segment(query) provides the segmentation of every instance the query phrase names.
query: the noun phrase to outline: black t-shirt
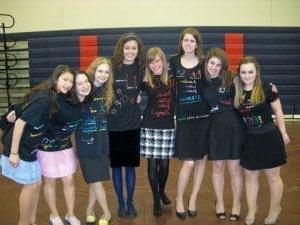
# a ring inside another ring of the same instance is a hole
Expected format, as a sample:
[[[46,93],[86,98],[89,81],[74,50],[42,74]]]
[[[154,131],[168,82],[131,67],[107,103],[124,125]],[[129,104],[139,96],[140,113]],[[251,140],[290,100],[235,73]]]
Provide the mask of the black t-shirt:
[[[114,68],[114,84],[115,96],[116,98],[110,110],[108,117],[108,122],[109,130],[116,131],[123,131],[137,129],[140,127],[141,119],[141,112],[137,103],[137,96],[139,95],[142,78],[141,70],[140,66],[136,63],[129,65],[124,64],[119,68]]]
[[[19,146],[19,155],[22,160],[31,162],[36,160],[36,150],[37,146],[41,141],[45,134],[48,124],[49,120],[50,104],[50,97],[48,91],[42,91],[35,93],[30,97],[28,103],[22,104],[20,112],[16,112],[19,114],[19,118],[26,122],[22,135]],[[4,155],[9,156],[11,150],[11,146],[12,138],[14,127],[10,130],[6,136],[5,141]]]
[[[160,129],[174,129],[174,114],[175,88],[171,81],[169,85],[163,84],[159,78],[153,78],[153,82],[156,87],[152,88],[144,82],[141,90],[146,91],[148,98],[147,105],[144,111],[143,115],[142,126],[143,128]]]
[[[76,138],[76,146],[77,154],[79,158],[84,158],[99,157],[104,154],[108,155],[109,148],[109,144],[107,126],[106,110],[105,105],[105,100],[102,93],[102,88],[96,88],[95,95],[92,100],[84,105],[82,109],[82,119],[79,124],[75,132]]]
[[[278,93],[272,92],[271,87],[269,84],[265,84],[264,83],[263,88],[265,95],[265,101],[257,105],[255,105],[250,102],[251,92],[252,91],[244,91],[244,100],[242,104],[240,106],[238,110],[243,120],[247,127],[259,127],[263,125],[268,123],[273,122],[272,114],[272,110],[270,104],[271,102],[275,101],[278,97]]]
[[[205,81],[205,77],[203,71],[203,66],[199,63],[194,67],[189,69],[185,68],[181,65],[181,58],[178,54],[177,56],[173,56],[170,60],[170,66],[171,74],[175,76],[176,92],[176,117],[177,121],[196,120],[194,119],[204,118],[208,116],[208,111],[209,111],[207,103],[204,100],[202,90],[203,92],[203,86]]]
[[[52,116],[49,121],[49,125],[44,138],[43,138],[39,149],[43,151],[51,152],[63,150],[72,147],[72,142],[71,144],[70,136],[76,128],[80,120],[81,116],[81,106],[72,104],[68,101],[66,96],[62,94],[59,94],[57,100],[57,111]]]
[[[234,98],[234,88],[233,86],[229,87],[222,87],[222,82],[220,78],[214,78],[206,81],[206,84],[204,90],[204,97],[208,104],[210,108],[210,113],[218,113],[230,110],[234,110],[234,102],[233,104]]]

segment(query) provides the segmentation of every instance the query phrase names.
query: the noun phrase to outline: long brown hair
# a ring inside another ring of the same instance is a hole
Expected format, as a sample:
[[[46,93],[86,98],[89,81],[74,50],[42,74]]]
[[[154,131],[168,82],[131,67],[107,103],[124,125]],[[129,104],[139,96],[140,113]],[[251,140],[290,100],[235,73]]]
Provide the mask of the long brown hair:
[[[168,73],[168,69],[166,56],[162,50],[158,47],[153,47],[149,49],[148,50],[146,56],[146,62],[145,77],[144,79],[147,84],[152,88],[155,88],[155,84],[153,82],[153,73],[150,68],[149,65],[155,58],[157,56],[162,60],[163,64],[163,69],[162,73],[159,77],[163,84],[168,85],[169,81]]]
[[[209,73],[207,69],[208,63],[210,59],[214,57],[218,58],[221,62],[221,67],[219,75],[219,77],[222,81],[222,87],[228,87],[232,85],[233,83],[233,79],[231,74],[229,73],[228,68],[228,59],[227,55],[224,50],[220,48],[214,47],[215,48],[211,48],[207,53],[205,61],[205,76],[207,80],[211,80]]]
[[[113,84],[113,80],[114,80],[113,76],[112,63],[110,59],[103,57],[97,57],[89,66],[87,69],[87,72],[93,83],[95,79],[95,74],[99,65],[103,64],[107,64],[109,67],[109,74],[108,79],[103,85],[103,92],[105,100],[105,104],[107,111],[112,105],[112,103],[115,97],[114,93]]]
[[[135,61],[139,66],[143,66],[143,45],[141,39],[134,33],[126,33],[120,37],[115,46],[113,55],[112,60],[114,68],[115,67],[119,67],[122,65],[124,57],[123,49],[126,42],[133,40],[137,42],[138,48],[138,54],[135,60]]]
[[[28,93],[26,93],[23,99],[23,103],[28,102],[29,98],[35,93],[41,91],[48,91],[50,96],[50,116],[54,114],[57,110],[57,94],[58,96],[57,87],[57,82],[59,77],[63,74],[68,72],[69,73],[73,75],[73,87],[74,85],[74,81],[75,73],[69,66],[65,65],[58,65],[54,70],[50,78],[41,82],[37,85],[32,88],[31,89]]]
[[[180,56],[184,55],[184,51],[182,45],[182,44],[185,34],[190,34],[194,37],[196,41],[196,45],[195,54],[197,57],[200,63],[201,63],[205,60],[204,59],[203,42],[202,37],[200,33],[197,29],[193,28],[185,28],[181,33],[179,38],[178,51],[178,52]]]
[[[234,104],[237,109],[243,101],[244,99],[244,92],[243,94],[244,89],[244,85],[240,77],[240,70],[242,65],[252,63],[254,66],[256,70],[256,76],[251,94],[250,100],[252,104],[256,105],[264,101],[265,99],[265,95],[263,89],[262,81],[261,77],[260,68],[258,62],[255,57],[251,56],[244,56],[240,61],[238,65],[238,73],[234,80],[235,86],[235,95]]]

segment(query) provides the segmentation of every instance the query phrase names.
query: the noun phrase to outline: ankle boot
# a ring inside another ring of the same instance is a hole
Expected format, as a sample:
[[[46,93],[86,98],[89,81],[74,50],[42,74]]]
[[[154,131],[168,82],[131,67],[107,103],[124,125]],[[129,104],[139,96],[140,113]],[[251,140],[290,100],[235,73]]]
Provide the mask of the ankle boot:
[[[157,197],[153,199],[153,215],[157,217],[161,216],[162,215],[162,211],[160,199],[161,198]]]
[[[171,204],[171,200],[169,199],[165,193],[166,192],[160,192],[160,198],[162,202],[162,203],[166,205]]]

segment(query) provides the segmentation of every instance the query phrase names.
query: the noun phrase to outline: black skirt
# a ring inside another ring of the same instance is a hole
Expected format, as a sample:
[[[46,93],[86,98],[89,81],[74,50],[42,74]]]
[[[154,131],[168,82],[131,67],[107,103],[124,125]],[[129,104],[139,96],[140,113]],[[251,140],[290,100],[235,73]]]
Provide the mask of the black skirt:
[[[198,160],[203,158],[207,153],[207,146],[209,121],[208,117],[203,119],[192,120],[177,122],[176,135],[175,156],[182,160]]]
[[[210,118],[210,122],[208,138],[208,160],[236,160],[241,158],[241,154],[244,150],[246,134],[245,126],[242,121],[240,116],[233,110],[222,112],[221,113],[213,114]]]
[[[244,152],[241,156],[241,160],[240,163],[243,168],[250,170],[254,170],[267,169],[277,167],[282,165],[286,163],[286,158],[285,146],[283,141],[282,136],[278,128],[272,123],[253,130],[248,131],[247,136],[246,147]]]
[[[109,133],[110,151],[110,165],[112,168],[121,167],[138,167],[140,164],[140,129],[134,129],[136,130],[122,131],[110,131]]]
[[[109,170],[109,160],[107,156],[103,156],[105,157],[95,158],[85,158],[79,159],[80,164],[82,172],[82,174],[87,184],[88,183],[93,183],[101,181],[109,180],[110,179]]]

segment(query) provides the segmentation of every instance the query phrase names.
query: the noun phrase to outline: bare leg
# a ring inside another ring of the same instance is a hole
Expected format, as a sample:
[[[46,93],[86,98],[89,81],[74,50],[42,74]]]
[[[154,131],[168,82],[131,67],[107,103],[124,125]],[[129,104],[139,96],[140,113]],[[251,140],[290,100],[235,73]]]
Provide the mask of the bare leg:
[[[216,213],[221,213],[225,212],[224,201],[223,195],[224,193],[224,174],[226,162],[225,160],[216,160],[212,162],[213,169],[212,174],[212,179],[213,187],[215,192],[216,198]]]
[[[93,191],[98,203],[103,211],[103,219],[104,219],[108,221],[111,219],[110,209],[109,211],[107,201],[106,194],[104,188],[102,184],[102,182],[98,182],[90,184],[91,188]]]
[[[190,175],[195,163],[195,161],[183,161],[183,165],[182,166],[179,174],[177,187],[176,206],[176,211],[179,212],[185,212],[185,210],[183,200],[184,192],[188,182]]]
[[[267,222],[275,222],[279,216],[279,215],[281,211],[281,202],[283,190],[283,184],[282,180],[280,176],[280,171],[281,167],[275,167],[277,168],[268,169],[264,170],[267,177],[270,190],[270,206],[268,215],[266,219]]]
[[[70,216],[74,215],[75,196],[75,186],[74,182],[73,175],[70,175],[62,178],[63,184],[63,189],[66,203],[67,209],[67,215]]]
[[[248,221],[254,221],[257,208],[257,196],[259,188],[258,178],[259,176],[259,172],[261,171],[256,170],[254,171],[245,169],[245,176],[246,180],[245,184],[246,192],[246,196],[248,207],[248,212],[246,218],[246,224],[247,222]]]
[[[239,164],[240,162],[240,160],[229,160],[227,161],[231,180],[231,185],[233,196],[233,202],[231,214],[236,215],[240,215],[241,207],[241,197],[243,185],[243,181],[242,177],[241,168]]]
[[[18,225],[29,225],[31,217],[32,217],[30,210],[32,207],[32,200],[36,194],[37,191],[39,191],[39,182],[32,184],[23,185],[20,195],[19,199],[20,211],[20,216],[19,220]]]
[[[96,201],[96,197],[91,184],[90,183],[89,194],[89,199],[86,211],[86,216],[91,215],[95,216],[94,209],[94,208]]]
[[[32,200],[30,210],[29,220],[32,225],[36,224],[36,217],[38,205],[40,193],[41,181],[39,181],[36,186],[34,193],[35,191],[35,193],[32,198]]]
[[[205,155],[204,159],[195,161],[194,172],[194,178],[192,191],[189,200],[189,204],[188,209],[192,211],[195,211],[196,209],[196,204],[197,196],[201,186],[205,172],[206,160],[207,157]]]
[[[50,215],[51,217],[55,217],[59,216],[58,209],[57,211],[56,198],[56,179],[54,178],[50,178],[44,177],[45,182],[44,187],[44,196],[50,210]]]

